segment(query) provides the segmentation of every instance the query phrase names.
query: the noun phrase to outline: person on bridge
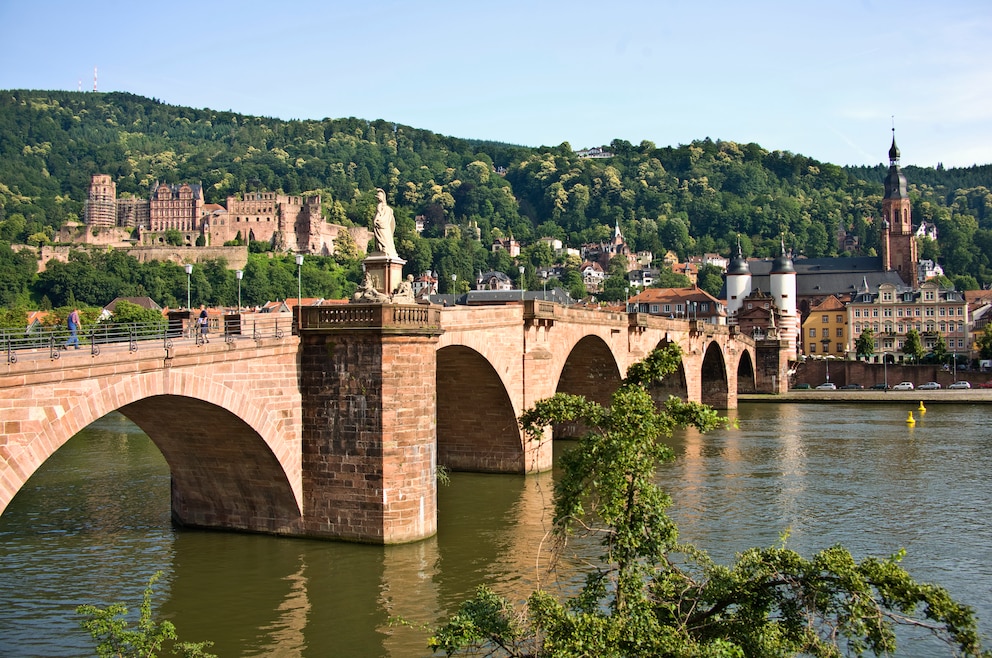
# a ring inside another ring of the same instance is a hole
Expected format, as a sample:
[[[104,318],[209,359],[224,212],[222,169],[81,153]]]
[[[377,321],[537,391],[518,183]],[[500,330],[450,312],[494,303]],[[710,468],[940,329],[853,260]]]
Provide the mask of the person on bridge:
[[[74,309],[69,315],[67,319],[67,325],[70,335],[64,346],[66,350],[72,344],[76,349],[80,349],[79,341],[77,333],[80,327],[80,318],[78,309]]]
[[[204,343],[209,343],[208,337],[208,316],[207,311],[204,305],[201,305],[201,311],[199,315],[198,322],[200,326],[200,332]]]

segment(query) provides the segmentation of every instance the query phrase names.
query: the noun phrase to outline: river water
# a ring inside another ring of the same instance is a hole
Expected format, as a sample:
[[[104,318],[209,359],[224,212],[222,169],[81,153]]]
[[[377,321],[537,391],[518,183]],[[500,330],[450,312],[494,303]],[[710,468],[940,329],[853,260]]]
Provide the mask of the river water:
[[[212,640],[218,656],[379,656],[397,658],[426,655],[426,632],[416,626],[442,620],[482,582],[520,600],[546,578],[539,549],[549,526],[553,473],[528,477],[453,473],[450,485],[440,487],[438,536],[411,545],[382,547],[172,528],[169,515],[169,473],[163,458],[143,433],[121,416],[112,413],[73,438],[34,475],[0,519],[0,656],[60,657],[94,655],[73,611],[78,604],[123,602],[136,612],[149,575],[162,571],[154,596],[157,617],[173,620],[183,640]],[[857,556],[887,556],[905,547],[904,565],[916,578],[940,583],[977,610],[985,637],[992,635],[992,519],[988,516],[992,446],[988,405],[933,405],[924,416],[904,404],[750,404],[732,412],[740,427],[704,435],[686,431],[671,440],[679,460],[662,468],[661,479],[672,495],[681,535],[724,563],[745,547],[774,545],[787,530],[789,546],[806,555],[841,542]],[[899,656],[933,656],[934,645],[913,639],[902,646]],[[919,420],[911,429],[905,423],[910,408]],[[392,624],[398,616],[414,626]]]

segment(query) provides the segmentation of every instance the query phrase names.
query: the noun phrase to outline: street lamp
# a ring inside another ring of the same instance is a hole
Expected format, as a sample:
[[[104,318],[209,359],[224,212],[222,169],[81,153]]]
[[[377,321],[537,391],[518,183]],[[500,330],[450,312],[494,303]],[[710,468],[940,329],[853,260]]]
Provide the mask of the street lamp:
[[[457,274],[451,274],[451,282],[452,280],[451,292],[453,295],[456,294],[456,288]]]
[[[518,269],[520,276],[521,298],[522,302],[524,299],[524,288],[525,290],[524,282],[524,276],[525,268],[522,264]]]
[[[193,264],[186,263],[184,267],[187,277],[187,310],[191,309],[191,273],[193,269]]]
[[[826,381],[829,382],[830,381],[828,353],[830,344],[830,337],[824,337],[821,341],[823,348],[825,364],[826,372]]]
[[[238,283],[238,312],[240,313],[242,307],[241,300],[241,282],[244,275],[244,271],[239,269],[235,272]]]
[[[303,254],[297,254],[295,258],[298,269],[298,307],[302,306],[302,293],[301,274],[302,266],[304,258]]]

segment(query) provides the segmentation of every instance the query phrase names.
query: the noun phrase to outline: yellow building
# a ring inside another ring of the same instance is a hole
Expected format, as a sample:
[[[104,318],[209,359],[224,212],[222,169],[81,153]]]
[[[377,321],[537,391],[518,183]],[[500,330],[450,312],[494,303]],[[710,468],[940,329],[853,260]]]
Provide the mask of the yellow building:
[[[830,295],[817,305],[811,308],[803,324],[803,353],[808,356],[822,356],[831,355],[841,358],[845,358],[849,336],[848,314],[845,306],[837,297]]]

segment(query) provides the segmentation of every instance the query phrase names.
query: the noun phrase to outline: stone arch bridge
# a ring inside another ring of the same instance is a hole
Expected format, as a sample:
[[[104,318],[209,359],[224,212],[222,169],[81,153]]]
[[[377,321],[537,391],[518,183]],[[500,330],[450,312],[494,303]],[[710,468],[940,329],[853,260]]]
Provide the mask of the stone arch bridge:
[[[456,470],[526,473],[551,469],[551,440],[527,441],[514,420],[526,407],[559,391],[607,401],[629,366],[657,347],[674,342],[683,349],[682,366],[661,391],[722,408],[735,408],[737,392],[786,390],[787,347],[776,340],[757,344],[729,328],[700,322],[568,308],[535,300],[517,306],[444,308],[419,305],[349,305],[303,308],[296,333],[278,338],[244,337],[206,345],[190,340],[164,345],[102,350],[99,355],[70,351],[56,361],[45,354],[25,355],[0,367],[0,506],[3,510],[36,469],[76,433],[106,414],[118,410],[145,431],[167,460],[172,476],[172,516],[177,523],[190,526],[379,543],[410,542],[436,533],[436,465]]]

